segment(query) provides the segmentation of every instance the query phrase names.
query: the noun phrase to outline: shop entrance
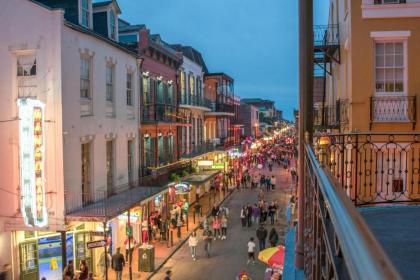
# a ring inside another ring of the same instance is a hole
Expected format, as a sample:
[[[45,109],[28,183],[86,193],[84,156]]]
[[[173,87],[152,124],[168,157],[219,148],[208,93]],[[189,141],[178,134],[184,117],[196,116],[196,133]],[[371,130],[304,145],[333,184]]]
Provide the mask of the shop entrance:
[[[30,280],[37,280],[39,272],[38,259],[38,245],[36,241],[27,241],[29,242],[24,242],[19,245],[20,267],[20,278],[21,280],[25,279]]]

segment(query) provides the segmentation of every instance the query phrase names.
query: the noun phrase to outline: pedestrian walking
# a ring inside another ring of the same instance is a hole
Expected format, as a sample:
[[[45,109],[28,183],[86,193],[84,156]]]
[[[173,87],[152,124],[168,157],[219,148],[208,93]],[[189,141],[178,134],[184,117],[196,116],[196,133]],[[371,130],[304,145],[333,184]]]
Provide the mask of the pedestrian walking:
[[[271,181],[271,189],[274,190],[275,190],[276,184],[276,177],[273,175],[272,174]]]
[[[269,240],[271,247],[275,247],[277,244],[279,240],[279,237],[277,232],[274,227],[273,227],[270,232],[269,236]]]
[[[247,245],[248,249],[248,259],[247,264],[252,263],[250,264],[255,264],[255,249],[256,245],[253,237],[251,237]]]
[[[223,215],[221,219],[221,227],[222,239],[226,239],[227,235],[227,226],[228,220],[226,216],[227,215]]]
[[[261,211],[257,204],[254,204],[253,208],[252,209],[252,216],[253,222],[254,222],[258,225],[260,220],[261,212]]]
[[[106,273],[106,268],[109,267],[110,267],[111,261],[111,257],[108,252],[105,256],[105,252],[102,252],[99,259],[98,264],[99,269],[101,278],[105,279]],[[72,279],[74,278],[69,278]]]
[[[214,204],[211,211],[211,216],[212,214],[213,219],[219,215],[220,207],[215,204]]]
[[[260,225],[256,232],[257,237],[259,241],[259,247],[260,251],[265,249],[265,245],[267,236],[268,234],[267,229],[263,226],[265,225],[261,224]]]
[[[213,236],[212,232],[207,226],[204,230],[203,234],[204,246],[206,247],[204,247],[207,257],[210,258],[212,242],[213,238]]]
[[[247,219],[247,207],[245,206],[243,207],[242,208],[240,213],[241,223],[242,221],[242,226],[243,228],[246,227]]]
[[[122,273],[125,262],[124,256],[120,253],[120,249],[119,246],[116,250],[116,252],[112,257],[111,263],[116,275],[116,280],[122,280]]]
[[[171,270],[167,270],[165,274],[167,275],[165,277],[164,280],[171,280],[172,275],[172,271]]]
[[[214,240],[216,240],[216,238],[221,238],[221,233],[220,231],[221,225],[220,221],[218,217],[216,217],[215,219],[214,217],[213,224],[212,223],[213,230]]]
[[[191,252],[192,257],[195,262],[196,259],[196,250],[198,243],[198,238],[196,234],[196,231],[193,231],[189,238],[189,245]]]
[[[251,227],[252,223],[252,206],[249,204],[247,204],[247,226],[250,227]]]
[[[277,209],[274,203],[275,202],[272,202],[268,209],[268,215],[270,216],[271,224],[272,225],[274,225],[275,216],[277,211]]]

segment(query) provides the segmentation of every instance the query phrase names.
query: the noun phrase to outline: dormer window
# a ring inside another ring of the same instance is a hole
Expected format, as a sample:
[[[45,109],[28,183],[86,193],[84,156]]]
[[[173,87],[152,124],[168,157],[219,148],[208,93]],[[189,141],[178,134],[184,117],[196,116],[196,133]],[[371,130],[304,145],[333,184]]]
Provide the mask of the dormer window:
[[[112,10],[110,10],[109,13],[109,37],[114,40],[116,40],[117,36],[116,23],[116,19],[115,12]]]
[[[92,8],[91,4],[91,0],[80,0],[80,24],[85,27],[89,28],[93,27],[91,25],[91,12]]]

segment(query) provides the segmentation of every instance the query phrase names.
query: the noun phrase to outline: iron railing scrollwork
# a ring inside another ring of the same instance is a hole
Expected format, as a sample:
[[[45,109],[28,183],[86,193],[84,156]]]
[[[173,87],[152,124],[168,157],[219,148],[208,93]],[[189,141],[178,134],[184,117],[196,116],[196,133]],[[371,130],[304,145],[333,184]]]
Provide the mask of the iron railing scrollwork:
[[[371,126],[372,123],[391,122],[407,122],[413,124],[413,129],[415,129],[416,121],[416,96],[372,96],[370,106],[371,110]]]
[[[316,146],[317,154],[345,192],[356,205],[392,203],[413,202],[420,202],[420,134],[376,134],[351,133],[347,134],[316,135],[314,141]],[[321,142],[327,142],[328,146],[322,147]]]
[[[344,190],[337,186],[337,182],[320,164],[311,146],[307,143],[305,147],[304,182],[305,186],[304,207],[304,271],[306,279],[402,279],[380,245],[346,194]]]

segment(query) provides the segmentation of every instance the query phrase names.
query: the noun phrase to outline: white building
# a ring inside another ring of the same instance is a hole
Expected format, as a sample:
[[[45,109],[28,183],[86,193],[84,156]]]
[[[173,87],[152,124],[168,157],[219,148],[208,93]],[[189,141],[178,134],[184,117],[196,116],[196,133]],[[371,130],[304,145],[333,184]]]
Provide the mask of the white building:
[[[115,0],[93,5],[91,0],[68,1],[64,0],[43,0],[36,2],[25,0],[1,0],[0,58],[2,65],[0,72],[0,128],[0,171],[0,266],[10,262],[13,267],[12,279],[33,279],[34,275],[51,279],[61,279],[61,258],[50,258],[46,268],[40,260],[43,250],[54,251],[62,236],[56,231],[66,231],[67,245],[70,239],[75,252],[70,252],[77,262],[77,241],[82,238],[86,242],[84,232],[90,228],[82,223],[68,223],[66,214],[95,201],[126,190],[138,177],[138,132],[139,126],[138,69],[140,61],[139,56],[118,44],[118,15],[120,11]],[[91,262],[95,256],[90,255]]]

